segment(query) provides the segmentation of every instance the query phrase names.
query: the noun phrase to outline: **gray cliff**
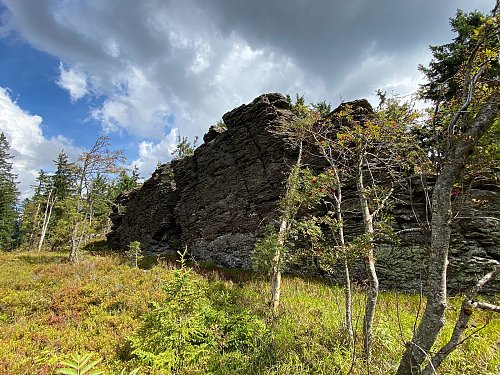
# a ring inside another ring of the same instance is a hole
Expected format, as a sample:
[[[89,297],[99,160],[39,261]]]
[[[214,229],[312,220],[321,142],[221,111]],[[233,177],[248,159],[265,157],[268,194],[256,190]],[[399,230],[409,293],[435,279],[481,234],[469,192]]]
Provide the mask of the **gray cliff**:
[[[296,156],[295,152],[275,130],[279,125],[293,121],[294,117],[285,98],[279,94],[264,94],[249,104],[240,106],[222,117],[227,128],[211,127],[202,144],[192,155],[159,167],[141,188],[119,196],[111,216],[112,230],[108,236],[108,244],[112,249],[125,250],[131,241],[140,241],[143,249],[148,253],[174,252],[186,245],[194,259],[231,267],[250,268],[250,256],[255,244],[264,234],[266,224],[275,222],[278,214],[278,201],[283,192],[285,179]],[[500,187],[497,173],[475,183],[467,194],[456,199],[457,216],[454,222],[449,271],[449,286],[452,291],[464,291],[500,260]],[[426,215],[425,195],[431,193],[433,180],[431,176],[423,180],[415,177],[408,189],[398,192],[398,202],[394,208],[394,231],[402,233],[398,245],[379,243],[377,255],[377,267],[382,287],[418,291],[426,272],[426,261],[430,235],[425,229]],[[347,204],[346,231],[352,236],[361,232],[361,218],[356,209],[354,188],[347,186],[345,199]],[[316,259],[304,259],[303,264],[292,264],[291,271],[312,274],[326,274]],[[359,263],[353,266],[354,279],[362,283],[364,277],[363,265]],[[363,100],[351,102],[364,113],[372,108]],[[489,286],[489,292],[500,292],[500,284],[497,280]],[[342,281],[341,267],[328,274],[334,278]]]

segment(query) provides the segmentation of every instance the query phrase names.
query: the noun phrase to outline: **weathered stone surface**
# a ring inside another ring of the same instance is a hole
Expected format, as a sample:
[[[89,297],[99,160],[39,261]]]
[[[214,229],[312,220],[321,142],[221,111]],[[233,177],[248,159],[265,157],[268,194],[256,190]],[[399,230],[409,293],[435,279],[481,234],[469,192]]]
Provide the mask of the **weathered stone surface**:
[[[218,135],[226,131],[226,130],[224,127],[216,125],[210,127],[208,132],[203,136],[204,143],[208,143],[215,139]]]
[[[284,97],[279,94],[267,94],[256,98],[250,105],[243,105],[223,116],[227,130],[212,127],[204,138],[205,143],[196,149],[193,156],[182,158],[159,168],[142,188],[119,197],[111,217],[113,224],[112,231],[108,236],[108,244],[115,249],[125,249],[130,241],[138,240],[148,252],[171,251],[173,242],[188,245],[191,254],[197,259],[234,267],[249,267],[249,256],[257,239],[261,237],[266,223],[276,215],[276,203],[282,192],[284,178],[294,151],[288,148],[283,140],[271,131],[283,123],[291,121],[293,116]]]
[[[125,251],[131,241],[140,241],[142,249],[147,253],[160,253],[178,250],[180,243],[180,230],[174,215],[174,210],[178,200],[178,194],[171,167],[167,164],[162,166],[155,171],[150,179],[145,182],[141,188],[121,195],[117,198],[110,218],[112,222],[111,232],[107,236],[108,245],[113,249]]]
[[[228,130],[220,133],[195,151],[193,156],[172,162],[173,169],[179,195],[179,200],[175,212],[178,224],[182,231],[182,242],[188,245],[191,253],[197,258],[233,267],[249,267],[250,253],[264,228],[263,224],[275,215],[276,203],[280,195],[290,153],[282,139],[272,133],[272,129],[292,119],[292,114],[288,109],[288,104],[280,94],[269,94],[259,97],[250,104],[242,106],[222,116]]]
[[[195,150],[194,155],[160,167],[140,189],[120,196],[112,215],[113,229],[108,238],[109,246],[118,249],[125,249],[130,241],[138,240],[147,252],[159,253],[177,250],[186,244],[195,259],[232,267],[250,267],[250,255],[256,241],[262,238],[266,225],[277,218],[277,203],[283,191],[285,178],[297,155],[274,130],[281,124],[293,121],[293,115],[284,97],[279,94],[266,94],[255,99],[252,103],[238,107],[223,116],[227,129],[212,127],[204,138],[205,143]],[[450,254],[449,281],[450,289],[456,291],[465,290],[493,265],[500,261],[500,185],[493,175],[481,183],[475,184],[462,205],[461,195],[456,200],[457,217],[454,224]],[[426,262],[430,236],[426,229],[426,196],[430,196],[433,183],[432,176],[426,180],[412,179],[411,188],[397,192],[398,202],[394,208],[395,216],[394,230],[401,233],[401,241],[398,245],[380,244],[377,254],[377,267],[382,287],[418,291],[426,275]],[[346,234],[351,237],[362,232],[362,223],[353,186],[344,188]],[[312,258],[291,267],[296,272],[324,274],[318,261]],[[356,110],[355,115],[364,116],[372,110],[366,99],[350,103]],[[353,266],[354,278],[360,282],[364,280],[364,268],[360,263]],[[340,267],[330,276],[341,281],[343,277]],[[500,292],[500,282],[490,284],[489,291]]]

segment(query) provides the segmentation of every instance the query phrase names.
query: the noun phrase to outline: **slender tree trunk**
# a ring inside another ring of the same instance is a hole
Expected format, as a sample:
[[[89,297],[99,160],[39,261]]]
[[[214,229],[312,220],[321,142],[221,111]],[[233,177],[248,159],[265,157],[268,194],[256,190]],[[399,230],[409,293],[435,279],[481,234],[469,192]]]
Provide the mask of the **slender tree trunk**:
[[[82,245],[83,242],[84,246],[87,242],[86,241],[86,237],[85,233],[87,229],[87,225],[86,214],[85,216],[81,223],[80,222],[81,228],[81,229],[80,233],[78,237],[77,248],[80,249]]]
[[[345,282],[345,297],[346,323],[345,321],[350,344],[352,345],[354,342],[354,334],[352,318],[352,291],[351,286],[349,264],[348,259],[346,254],[344,254],[344,260]]]
[[[407,349],[402,359],[398,374],[402,374],[420,373],[420,366],[426,358],[430,358],[429,352],[445,322],[444,314],[447,301],[446,276],[450,235],[451,231],[450,226],[452,217],[451,200],[451,191],[455,180],[450,173],[449,168],[445,168],[438,177],[434,188],[432,200],[432,219],[431,250],[429,258],[427,304],[421,321],[411,342],[407,342]]]
[[[88,218],[88,229],[91,230],[92,230],[92,226],[94,217],[93,200],[90,200],[89,208],[88,213],[89,211]],[[83,244],[85,246],[89,243],[90,237],[89,233],[88,235],[84,235],[84,239]],[[83,232],[84,234],[87,226],[86,225],[86,224],[84,226]]]
[[[38,252],[40,252],[42,248],[46,234],[47,229],[50,221],[52,210],[54,206],[56,199],[53,195],[52,189],[48,195],[45,210],[44,217],[42,225],[40,237],[37,249]]]
[[[69,263],[75,264],[79,262],[78,254],[83,238],[86,228],[86,216],[81,220],[78,219],[78,215],[79,215],[82,209],[81,204],[81,199],[79,199],[79,203],[77,205],[77,217],[75,221],[72,233],[71,240],[71,244],[72,244],[70,253],[69,258]]]
[[[76,217],[74,219],[73,228],[71,238],[71,248],[69,256],[69,262],[73,264],[78,263],[78,252],[80,245],[81,239],[79,235],[81,220],[79,220],[79,216],[82,209],[82,196],[83,186],[85,178],[86,168],[86,164],[84,166],[77,191]]]
[[[69,253],[69,262],[73,264],[78,263],[78,250],[80,249],[80,245],[81,239],[79,234],[81,222],[78,218],[82,209],[82,199],[80,195],[81,193],[81,187],[79,190],[80,192],[77,198],[76,210],[75,217],[73,220],[73,229],[71,233],[71,249]]]
[[[291,202],[290,197],[291,193],[297,189],[296,182],[296,178],[297,168],[301,166],[302,156],[302,142],[299,143],[299,154],[295,166],[292,170],[287,182],[287,185],[284,199],[285,199],[279,232],[278,231],[277,247],[272,261],[273,263],[271,278],[271,298],[270,305],[274,314],[276,314],[280,303],[281,283],[281,268],[283,260],[283,255],[281,251],[286,242],[290,225],[290,222],[294,215],[295,211],[294,202]]]
[[[345,244],[344,229],[344,225],[342,211],[342,190],[340,182],[340,178],[336,166],[332,165],[336,180],[337,186],[337,193],[335,197],[335,207],[338,226],[338,231],[340,243],[342,247],[344,261],[345,283],[345,319],[346,329],[351,346],[354,340],[354,333],[352,319],[352,295],[350,275],[348,256]]]
[[[373,217],[370,211],[367,199],[365,193],[363,174],[364,158],[364,154],[361,153],[358,160],[356,181],[357,185],[357,192],[360,203],[360,206],[363,219],[365,234],[369,236],[369,243],[367,251],[365,255],[365,262],[368,272],[369,286],[366,298],[365,313],[363,323],[364,345],[364,352],[365,360],[368,364],[371,358],[372,340],[372,330],[378,295],[379,283],[375,267],[374,247],[372,238],[374,234]]]
[[[455,349],[462,343],[461,338],[463,333],[467,326],[474,309],[478,308],[493,311],[500,312],[500,307],[486,303],[474,302],[473,299],[485,284],[496,277],[500,272],[500,266],[496,266],[498,267],[483,277],[476,285],[469,295],[465,297],[461,307],[460,313],[455,325],[453,332],[449,340],[432,358],[422,372],[422,375],[430,375],[434,374],[441,364],[444,359]]]
[[[442,167],[435,184],[432,197],[431,244],[431,250],[429,261],[427,303],[422,319],[411,341],[406,344],[406,349],[401,360],[397,373],[399,375],[416,374],[420,373],[421,365],[426,358],[430,359],[429,353],[445,321],[446,295],[446,276],[452,217],[451,194],[453,185],[458,179],[465,166],[466,161],[476,143],[495,121],[499,110],[498,93],[492,97],[492,101],[483,105],[465,133],[451,146],[443,162]]]
[[[73,264],[79,263],[78,262],[78,246],[79,240],[78,238],[79,222],[76,222],[73,227],[73,229],[71,239],[71,248],[69,256],[69,262]]]
[[[273,266],[271,280],[271,307],[274,313],[277,313],[280,301],[281,285],[281,268],[282,258],[281,249],[285,243],[286,232],[289,224],[287,219],[284,218],[281,222],[277,242],[278,246],[275,250],[275,253],[273,259]]]

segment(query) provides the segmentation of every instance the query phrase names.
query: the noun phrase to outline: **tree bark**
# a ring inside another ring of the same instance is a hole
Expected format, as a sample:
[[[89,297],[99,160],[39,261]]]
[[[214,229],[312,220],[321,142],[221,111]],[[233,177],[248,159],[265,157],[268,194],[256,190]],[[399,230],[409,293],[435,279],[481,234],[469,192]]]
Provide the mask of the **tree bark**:
[[[342,189],[337,168],[333,163],[331,165],[335,175],[337,186],[337,193],[335,196],[335,208],[338,225],[338,230],[339,238],[343,253],[344,262],[345,284],[345,319],[346,329],[349,339],[350,344],[352,345],[354,341],[354,333],[352,319],[352,295],[350,275],[348,255],[345,244],[344,229],[344,225],[342,211]]]
[[[277,313],[280,301],[281,287],[281,268],[282,258],[281,249],[285,242],[286,231],[288,226],[288,221],[285,219],[283,219],[280,225],[277,242],[278,246],[275,250],[275,253],[273,259],[273,266],[271,280],[271,306],[273,313]]]
[[[79,232],[81,221],[78,217],[82,208],[82,199],[81,194],[82,194],[84,178],[85,174],[85,165],[84,167],[77,192],[76,217],[74,218],[73,227],[71,238],[71,248],[69,256],[69,262],[73,264],[78,263],[78,252],[80,244],[80,239]]]
[[[490,100],[482,106],[466,132],[452,144],[441,166],[441,170],[437,178],[432,197],[431,244],[431,250],[429,262],[427,304],[421,321],[411,341],[406,344],[406,349],[399,366],[397,375],[418,374],[424,360],[429,357],[430,351],[445,321],[444,313],[446,306],[446,276],[452,217],[451,194],[453,185],[458,179],[465,166],[465,162],[472,151],[474,146],[481,137],[491,126],[497,117],[499,109],[498,94],[494,94]]]
[[[364,352],[365,360],[368,364],[371,358],[372,340],[372,330],[378,296],[379,284],[375,266],[374,248],[373,241],[374,230],[373,221],[373,216],[370,211],[367,199],[365,193],[363,174],[364,158],[364,154],[362,151],[359,155],[356,173],[356,178],[357,192],[360,203],[361,212],[362,214],[365,234],[369,236],[369,242],[365,257],[365,262],[368,271],[369,285],[367,294],[363,324],[364,346]]]
[[[41,230],[40,237],[37,249],[38,252],[40,252],[42,248],[45,238],[47,229],[50,221],[51,215],[56,199],[57,198],[53,195],[53,191],[51,190],[48,194],[46,206],[45,208],[44,217]]]
[[[71,248],[69,256],[69,262],[73,264],[78,263],[78,253],[80,244],[79,229],[81,222],[79,219],[80,212],[82,209],[82,195],[88,167],[90,162],[89,154],[88,153],[84,160],[84,161],[76,194],[77,201],[76,206],[76,216],[73,222],[73,228],[71,238]]]
[[[79,222],[75,222],[73,227],[71,239],[71,248],[69,256],[69,263],[74,264],[78,263],[78,250],[79,238],[78,234],[79,226]]]
[[[500,274],[500,266],[497,266],[496,269],[487,274],[479,281],[471,292],[465,297],[461,307],[460,313],[455,325],[453,332],[449,340],[432,358],[422,372],[422,375],[429,375],[434,374],[436,370],[447,356],[463,342],[461,339],[463,333],[466,328],[475,308],[485,309],[496,312],[500,312],[500,307],[492,304],[472,301],[483,286],[488,282]]]

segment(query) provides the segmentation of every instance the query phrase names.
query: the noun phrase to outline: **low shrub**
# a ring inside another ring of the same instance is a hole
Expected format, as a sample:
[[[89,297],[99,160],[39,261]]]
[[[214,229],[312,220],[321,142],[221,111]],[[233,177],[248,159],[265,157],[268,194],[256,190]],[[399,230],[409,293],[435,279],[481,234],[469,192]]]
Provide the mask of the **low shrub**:
[[[209,298],[207,281],[187,267],[183,255],[180,260],[180,268],[173,271],[173,278],[164,284],[165,300],[159,303],[152,303],[153,307],[146,315],[141,326],[131,338],[132,352],[142,363],[153,368],[165,369],[173,373],[190,370],[215,369],[234,366],[236,361],[239,367],[246,358],[245,353],[252,351],[266,332],[265,322],[248,311],[236,308],[227,301],[215,303]]]

